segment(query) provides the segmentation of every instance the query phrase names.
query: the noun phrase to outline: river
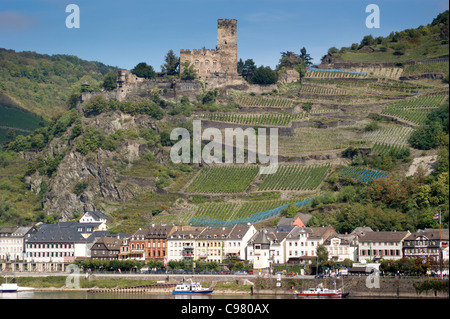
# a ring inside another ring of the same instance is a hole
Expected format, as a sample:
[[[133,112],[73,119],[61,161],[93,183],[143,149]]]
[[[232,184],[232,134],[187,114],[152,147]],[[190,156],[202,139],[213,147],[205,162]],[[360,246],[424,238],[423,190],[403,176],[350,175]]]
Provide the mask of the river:
[[[140,294],[136,293],[130,294],[122,293],[93,293],[85,291],[35,291],[31,292],[0,293],[0,299],[136,299],[153,299],[157,300],[164,299],[178,299],[182,300],[191,299],[199,300],[204,299],[204,300],[219,299],[237,299],[241,300],[250,299],[295,299],[295,297],[288,295],[261,295],[239,294],[217,294],[197,296],[185,296],[187,295],[174,296],[170,294]]]

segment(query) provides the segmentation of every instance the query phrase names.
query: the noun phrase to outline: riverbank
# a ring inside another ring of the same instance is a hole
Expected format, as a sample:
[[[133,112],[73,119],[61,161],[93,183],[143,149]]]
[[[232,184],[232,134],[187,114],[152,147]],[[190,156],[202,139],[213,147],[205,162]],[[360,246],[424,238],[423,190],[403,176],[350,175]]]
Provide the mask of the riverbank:
[[[426,278],[414,279],[380,278],[375,279],[365,276],[356,276],[340,279],[316,279],[306,276],[276,278],[245,275],[240,276],[234,275],[176,275],[124,274],[92,274],[87,276],[83,274],[78,276],[59,274],[7,274],[8,278],[14,277],[15,281],[21,286],[32,287],[37,291],[83,291],[94,293],[147,294],[170,294],[175,284],[190,280],[201,283],[204,287],[215,287],[214,294],[231,295],[280,296],[293,294],[294,290],[300,291],[321,285],[330,288],[341,288],[351,296],[357,298],[449,298],[448,281],[442,282],[441,286],[446,283],[447,289],[426,289],[419,293],[416,287],[424,283],[439,281]],[[5,282],[5,276],[0,275],[0,282]]]

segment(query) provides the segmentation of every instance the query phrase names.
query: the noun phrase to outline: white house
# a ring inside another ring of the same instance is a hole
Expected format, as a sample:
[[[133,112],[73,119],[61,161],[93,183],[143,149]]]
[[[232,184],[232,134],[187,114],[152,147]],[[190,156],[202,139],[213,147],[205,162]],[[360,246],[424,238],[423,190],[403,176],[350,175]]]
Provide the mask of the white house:
[[[225,241],[225,245],[224,250],[225,259],[246,260],[248,259],[247,252],[247,244],[250,239],[257,231],[253,225],[245,225],[235,224],[231,229]]]
[[[2,227],[0,230],[0,260],[14,260],[18,261],[20,260],[24,260],[25,256],[25,239],[29,237],[36,230],[32,227]]]
[[[268,229],[262,228],[256,233],[253,236],[249,241],[247,246],[248,261],[253,264],[254,269],[270,269],[274,263],[276,264],[285,263],[286,257],[286,242],[287,236],[298,226],[287,225],[285,226],[279,226],[274,229]]]
[[[343,261],[347,259],[354,261],[358,260],[357,256],[358,250],[357,240],[356,236],[344,235],[332,235],[324,242],[324,246],[327,248],[328,252],[329,260],[336,261]]]
[[[285,262],[294,263],[309,263],[312,259],[317,257],[316,251],[318,246],[324,243],[326,239],[332,235],[337,234],[333,227],[329,226],[327,227],[297,227],[287,236],[286,243],[287,257]]]
[[[374,231],[365,233],[364,236],[359,237],[358,251],[359,253],[359,261],[367,260],[372,261],[376,261],[382,259],[397,260],[403,257],[402,246],[403,248],[403,241],[410,235],[410,231]]]
[[[204,229],[203,227],[187,226],[178,226],[176,230],[172,234],[168,236],[167,241],[167,261],[174,260],[178,261],[185,260],[194,260],[195,256],[196,244],[196,238]]]
[[[98,223],[93,224],[70,222],[63,222],[56,224],[45,224],[41,225],[36,233],[26,239],[26,260],[29,262],[43,262],[68,263],[72,262],[77,258],[90,258],[90,250],[96,238],[106,236],[107,232],[97,230]]]
[[[101,230],[107,230],[107,226],[106,224],[109,220],[108,216],[101,212],[97,211],[86,211],[82,217],[80,218],[79,223],[91,223],[89,224],[95,223],[99,223],[98,229]]]

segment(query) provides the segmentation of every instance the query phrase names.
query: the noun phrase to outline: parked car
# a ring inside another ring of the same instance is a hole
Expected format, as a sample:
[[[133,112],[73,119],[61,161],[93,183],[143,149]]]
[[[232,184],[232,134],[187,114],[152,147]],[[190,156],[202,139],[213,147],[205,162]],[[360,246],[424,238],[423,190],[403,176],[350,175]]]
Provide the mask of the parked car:
[[[296,272],[288,272],[284,275],[291,277],[291,276],[295,276],[296,274]]]
[[[253,275],[253,269],[249,269],[248,272],[249,275]]]

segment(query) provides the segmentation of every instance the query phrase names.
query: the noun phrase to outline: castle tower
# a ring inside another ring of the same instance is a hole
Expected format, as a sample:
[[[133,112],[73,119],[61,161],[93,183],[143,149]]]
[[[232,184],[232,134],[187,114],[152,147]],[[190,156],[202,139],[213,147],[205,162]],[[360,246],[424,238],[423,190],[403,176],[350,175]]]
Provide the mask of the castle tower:
[[[218,19],[217,40],[217,51],[220,52],[220,60],[221,72],[225,72],[229,75],[237,75],[237,20],[235,19],[228,20]]]
[[[218,19],[217,40],[217,46],[215,50],[204,49],[194,50],[180,50],[180,73],[183,73],[184,69],[184,63],[188,62],[194,69],[200,78],[205,78],[217,75],[237,76],[237,20],[235,19],[228,20]]]

